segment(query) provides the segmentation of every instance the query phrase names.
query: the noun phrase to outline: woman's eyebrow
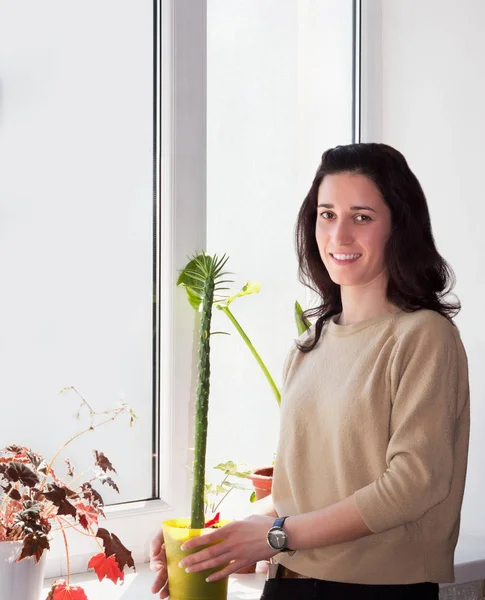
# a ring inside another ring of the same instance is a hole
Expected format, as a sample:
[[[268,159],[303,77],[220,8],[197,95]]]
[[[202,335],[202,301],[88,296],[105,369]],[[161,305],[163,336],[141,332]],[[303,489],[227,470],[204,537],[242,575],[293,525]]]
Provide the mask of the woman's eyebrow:
[[[351,210],[357,210],[355,211],[361,210],[365,210],[370,211],[375,213],[377,212],[376,210],[369,206],[353,206],[352,205]],[[318,207],[333,209],[334,205],[332,204],[320,203],[319,202]]]

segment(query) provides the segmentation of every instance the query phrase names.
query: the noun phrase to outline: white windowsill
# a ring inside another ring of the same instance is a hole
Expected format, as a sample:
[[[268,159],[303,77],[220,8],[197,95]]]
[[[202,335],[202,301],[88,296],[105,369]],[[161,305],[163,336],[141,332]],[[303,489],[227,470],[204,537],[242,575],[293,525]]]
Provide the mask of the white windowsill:
[[[116,586],[110,581],[99,582],[93,572],[74,575],[71,579],[71,585],[82,585],[89,600],[138,600],[142,598],[152,598],[156,600],[158,596],[151,594],[150,589],[154,576],[153,572],[149,571],[149,567],[146,563],[139,566],[136,573],[125,573],[125,583],[121,586]],[[230,576],[228,600],[259,600],[264,583],[265,575],[257,572],[257,574],[238,575]],[[47,595],[53,580],[45,580],[42,599]]]
[[[71,583],[75,585],[82,585],[85,590],[89,600],[137,600],[141,598],[157,598],[156,594],[151,596],[150,589],[154,574],[149,570],[149,565],[145,563],[138,566],[136,574],[130,570],[125,573],[125,583],[121,586],[116,586],[110,581],[99,582],[93,572],[79,574],[72,576]],[[461,534],[455,555],[455,585],[481,580],[485,580],[485,545],[483,536],[477,535]],[[230,576],[228,600],[259,600],[266,576],[262,573]],[[46,595],[54,579],[45,580],[44,592]],[[443,584],[443,588],[449,587]]]

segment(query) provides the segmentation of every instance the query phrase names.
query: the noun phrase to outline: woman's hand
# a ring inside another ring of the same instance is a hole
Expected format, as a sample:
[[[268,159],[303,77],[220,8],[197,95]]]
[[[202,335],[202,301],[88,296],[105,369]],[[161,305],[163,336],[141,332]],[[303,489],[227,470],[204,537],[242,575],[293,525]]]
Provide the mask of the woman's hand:
[[[242,520],[236,521],[195,538],[190,539],[182,545],[182,551],[194,549],[207,544],[215,544],[211,546],[184,558],[178,565],[190,572],[194,572],[226,565],[207,579],[211,582],[217,581],[239,570],[260,560],[268,559],[279,553],[269,546],[267,542],[267,534],[274,521],[273,517],[258,515],[254,515]]]
[[[154,583],[152,585],[151,591],[155,594],[160,592],[159,596],[160,600],[169,597],[168,581],[167,564],[163,534],[162,529],[160,531],[151,543],[151,547],[150,568],[157,573]]]

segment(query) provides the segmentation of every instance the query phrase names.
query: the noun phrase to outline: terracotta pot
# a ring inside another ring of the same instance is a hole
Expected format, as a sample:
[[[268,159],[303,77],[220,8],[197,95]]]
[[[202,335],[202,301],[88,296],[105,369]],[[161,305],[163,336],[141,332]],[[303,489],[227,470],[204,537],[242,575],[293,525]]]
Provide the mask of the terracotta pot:
[[[168,582],[170,593],[170,600],[227,600],[228,578],[210,584],[205,581],[209,574],[221,569],[220,567],[195,573],[187,573],[177,565],[184,557],[195,552],[191,551],[182,552],[180,548],[183,543],[189,539],[200,536],[205,531],[210,531],[210,529],[190,529],[190,519],[174,519],[163,522],[163,531],[167,558]],[[222,526],[230,521],[221,521]],[[208,546],[202,546],[199,550]]]
[[[272,490],[273,466],[267,467],[262,467],[255,470],[249,475],[246,477],[252,481],[254,487],[257,500],[259,500],[270,495]]]
[[[256,571],[257,562],[253,564],[242,568],[235,572],[237,574],[246,574],[255,573]]]
[[[0,600],[38,600],[41,594],[44,576],[46,554],[45,550],[38,564],[33,557],[29,557],[17,562],[16,561],[21,552],[22,546],[22,542],[18,541],[0,541]]]

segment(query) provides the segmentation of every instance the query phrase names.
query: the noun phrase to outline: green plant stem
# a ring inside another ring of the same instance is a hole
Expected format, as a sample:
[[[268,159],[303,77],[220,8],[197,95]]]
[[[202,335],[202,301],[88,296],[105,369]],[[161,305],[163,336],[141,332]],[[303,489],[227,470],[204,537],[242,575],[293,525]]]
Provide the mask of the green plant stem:
[[[231,321],[238,332],[255,358],[264,374],[274,394],[279,407],[281,403],[281,395],[272,377],[263,361],[239,323],[228,307],[222,307],[221,309]]]
[[[223,501],[233,489],[234,488],[230,488],[224,495],[218,503],[214,507],[212,511],[214,513],[216,513],[217,510]]]

